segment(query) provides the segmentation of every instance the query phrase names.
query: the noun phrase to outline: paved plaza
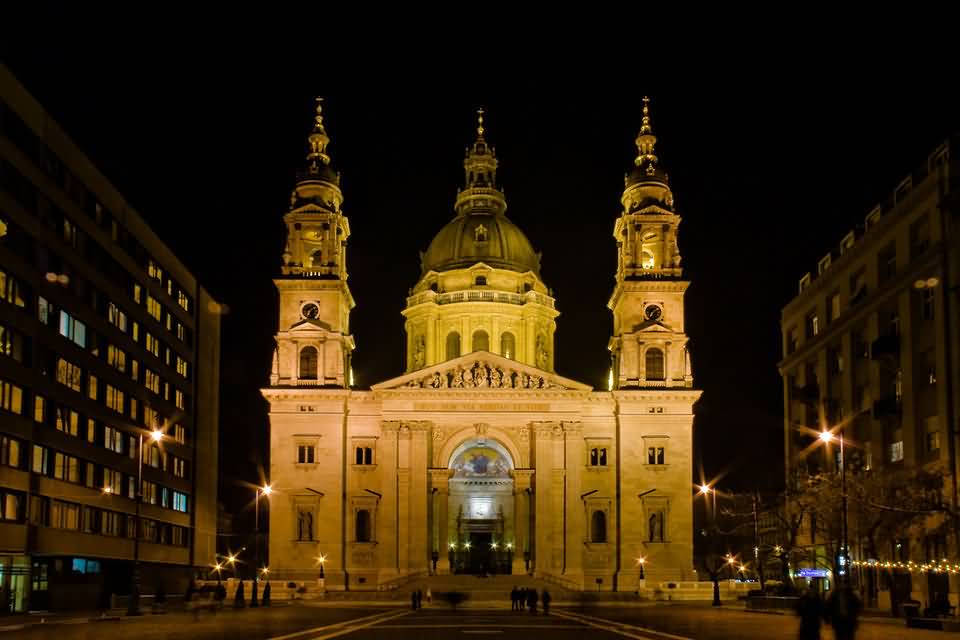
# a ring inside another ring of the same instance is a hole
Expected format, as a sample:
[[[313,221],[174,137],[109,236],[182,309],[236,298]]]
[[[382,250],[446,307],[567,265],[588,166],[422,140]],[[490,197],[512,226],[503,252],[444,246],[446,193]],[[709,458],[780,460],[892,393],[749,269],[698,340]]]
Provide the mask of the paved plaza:
[[[139,640],[174,640],[228,638],[253,638],[267,640],[324,640],[337,637],[352,640],[422,640],[494,636],[504,640],[544,638],[551,640],[581,640],[588,633],[591,640],[613,640],[617,638],[724,640],[794,640],[797,636],[798,620],[792,616],[752,613],[735,606],[714,609],[702,604],[680,605],[662,604],[622,607],[598,607],[589,609],[553,608],[549,616],[511,611],[505,607],[494,609],[462,607],[455,611],[446,606],[435,605],[415,612],[401,606],[375,608],[345,604],[331,605],[296,604],[265,609],[223,610],[216,613],[203,612],[196,616],[184,612],[94,622],[83,616],[61,616],[49,618],[41,625],[37,619],[28,622],[11,620],[7,625],[0,624],[0,632],[6,638],[66,640],[71,639],[135,638]],[[899,620],[867,620],[861,627],[858,640],[920,640],[949,637],[942,632],[907,630]],[[833,634],[825,628],[823,640],[833,640]]]

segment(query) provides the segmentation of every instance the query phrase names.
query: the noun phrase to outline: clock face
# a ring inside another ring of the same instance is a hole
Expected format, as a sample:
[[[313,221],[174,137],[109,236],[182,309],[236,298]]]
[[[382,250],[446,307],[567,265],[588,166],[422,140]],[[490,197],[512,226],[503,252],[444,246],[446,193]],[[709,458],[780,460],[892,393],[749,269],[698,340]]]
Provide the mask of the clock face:
[[[662,314],[662,310],[660,306],[653,304],[649,304],[645,309],[645,316],[648,320],[653,321],[657,321],[661,318]]]
[[[314,319],[318,317],[319,312],[319,308],[317,304],[310,302],[303,305],[301,309],[301,313],[304,318]]]

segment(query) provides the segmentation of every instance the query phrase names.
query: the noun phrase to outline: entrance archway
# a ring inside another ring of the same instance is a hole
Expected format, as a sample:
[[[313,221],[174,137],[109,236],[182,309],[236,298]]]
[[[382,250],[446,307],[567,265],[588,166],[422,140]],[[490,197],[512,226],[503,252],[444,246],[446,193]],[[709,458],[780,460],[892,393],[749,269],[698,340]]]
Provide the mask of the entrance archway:
[[[472,438],[461,443],[451,454],[448,464],[451,474],[449,481],[448,512],[452,516],[449,523],[449,554],[451,572],[485,575],[484,574],[510,573],[514,548],[514,504],[512,471],[514,467],[514,460],[507,448],[494,439]]]

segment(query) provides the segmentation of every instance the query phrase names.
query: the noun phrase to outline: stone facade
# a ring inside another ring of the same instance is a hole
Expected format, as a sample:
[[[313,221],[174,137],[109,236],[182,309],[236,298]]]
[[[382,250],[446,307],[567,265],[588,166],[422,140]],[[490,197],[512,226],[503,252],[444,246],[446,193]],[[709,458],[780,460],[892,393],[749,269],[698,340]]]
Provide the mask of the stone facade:
[[[506,202],[495,180],[496,158],[484,139],[483,122],[465,160],[466,187],[457,194],[456,217],[423,253],[423,271],[404,312],[408,339],[407,374],[362,390],[350,389],[348,315],[354,303],[346,283],[346,240],[349,233],[319,114],[311,144],[311,168],[297,187],[287,218],[289,242],[283,273],[276,281],[280,294],[280,328],[271,386],[262,392],[270,404],[271,437],[270,574],[283,579],[314,579],[322,557],[328,588],[375,589],[427,573],[530,573],[577,589],[636,590],[642,557],[648,579],[695,579],[692,563],[692,419],[696,399],[683,330],[683,295],[672,193],[656,163],[646,106],[636,168],[627,180],[623,214],[614,226],[622,257],[611,304],[615,329],[611,344],[614,366],[609,390],[599,391],[553,372],[554,300],[539,275],[539,258],[522,232],[505,217]],[[305,262],[317,249],[305,250],[303,244],[326,242],[339,237],[316,267]],[[309,192],[326,196],[306,202]]]

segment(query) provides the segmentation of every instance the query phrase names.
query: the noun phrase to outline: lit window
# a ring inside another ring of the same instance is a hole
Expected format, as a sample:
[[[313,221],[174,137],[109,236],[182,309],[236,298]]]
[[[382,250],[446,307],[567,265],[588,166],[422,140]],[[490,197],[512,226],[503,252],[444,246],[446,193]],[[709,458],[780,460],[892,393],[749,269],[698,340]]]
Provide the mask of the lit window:
[[[181,424],[174,425],[174,440],[181,444],[185,444],[186,440],[186,431],[185,427]]]
[[[23,343],[21,335],[0,324],[0,355],[10,357],[18,362],[23,362]]]
[[[107,359],[108,363],[117,369],[122,372],[126,370],[126,353],[121,349],[113,345],[108,345],[107,354]]]
[[[142,299],[142,287],[138,283],[134,283],[133,288],[133,296],[136,303],[141,303]]]
[[[150,295],[148,294],[146,298],[147,302],[147,311],[153,318],[159,322],[161,318],[161,307],[159,301],[155,299]]]
[[[157,264],[152,259],[148,261],[148,275],[152,278],[162,283],[163,275],[163,271],[158,264]]]
[[[660,446],[658,447],[648,447],[648,464],[653,465],[661,465],[665,464],[665,447]]]
[[[174,490],[173,497],[173,509],[179,511],[184,512],[188,512],[188,496],[185,494]]]
[[[145,345],[147,350],[155,356],[159,358],[159,340],[150,333],[148,331],[145,335]]]
[[[180,390],[176,390],[175,393],[174,403],[176,407],[181,409],[185,409],[185,398],[184,393]]]
[[[2,380],[0,380],[0,409],[12,413],[19,415],[22,413],[23,392],[22,388]]]
[[[106,405],[118,413],[122,413],[124,409],[124,392],[118,389],[109,384],[106,385],[105,399]]]
[[[34,421],[41,424],[46,423],[47,417],[47,403],[45,398],[39,395],[34,395]]]
[[[178,304],[185,310],[189,311],[189,299],[187,295],[184,291],[180,290],[178,293]]]
[[[82,371],[80,367],[62,358],[58,358],[56,372],[56,381],[76,391],[81,391]]]
[[[42,324],[48,325],[54,312],[53,307],[46,299],[41,296],[38,296],[38,318]]]
[[[111,302],[108,307],[108,321],[118,327],[121,331],[126,332],[127,328],[127,319],[126,314],[113,303]]]
[[[156,394],[159,394],[160,388],[160,378],[157,373],[147,368],[145,371],[145,386],[151,391]]]
[[[84,323],[74,318],[65,311],[61,310],[60,315],[59,331],[61,335],[71,340],[81,347],[86,347],[86,327]]]
[[[56,429],[73,436],[77,436],[79,428],[79,414],[72,410],[61,407],[56,408]]]
[[[177,355],[176,362],[176,367],[177,373],[186,378],[187,376],[187,368],[188,364],[184,359]]]
[[[89,374],[88,377],[88,398],[95,400],[97,399],[98,385],[98,380],[96,376]]]
[[[893,440],[890,445],[890,461],[894,462],[903,461],[903,448],[902,429],[896,429],[893,436]]]
[[[16,468],[20,467],[20,442],[3,434],[0,438],[0,464],[11,467]]]
[[[0,298],[6,302],[22,308],[25,307],[25,299],[19,282],[4,271],[0,269]]]

